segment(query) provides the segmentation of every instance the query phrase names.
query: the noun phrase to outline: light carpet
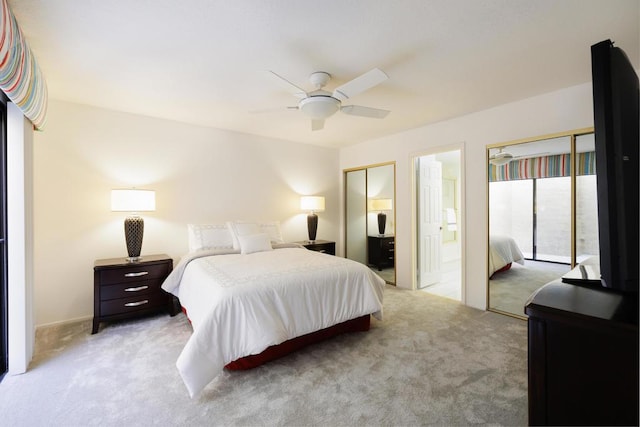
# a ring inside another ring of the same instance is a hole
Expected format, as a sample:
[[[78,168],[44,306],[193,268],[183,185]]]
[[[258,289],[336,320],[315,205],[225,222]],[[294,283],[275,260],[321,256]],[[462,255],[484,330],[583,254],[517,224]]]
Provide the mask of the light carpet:
[[[525,317],[524,308],[526,303],[530,296],[538,289],[551,281],[558,279],[571,269],[566,265],[532,261],[526,260],[524,266],[514,263],[510,269],[503,272],[495,273],[489,281],[489,300],[490,308]]]
[[[19,426],[156,425],[319,425],[323,426],[382,425],[527,425],[527,350],[526,321],[470,308],[446,298],[386,286],[383,322],[373,321],[369,332],[341,335],[249,371],[226,371],[209,384],[198,398],[190,399],[175,366],[175,362],[192,329],[184,316],[159,315],[121,323],[104,324],[98,334],[90,335],[91,322],[40,329],[37,334],[36,353],[28,373],[6,377],[0,385],[0,410],[3,425]]]

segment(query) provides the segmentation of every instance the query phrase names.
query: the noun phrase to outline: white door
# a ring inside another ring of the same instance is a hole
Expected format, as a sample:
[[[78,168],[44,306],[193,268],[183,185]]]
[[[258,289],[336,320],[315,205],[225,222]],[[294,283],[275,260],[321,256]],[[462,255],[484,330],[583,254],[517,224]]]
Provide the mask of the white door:
[[[418,197],[419,209],[419,252],[420,256],[419,269],[419,287],[422,288],[437,283],[441,280],[441,271],[442,255],[441,251],[442,235],[442,166],[441,162],[435,160],[434,155],[419,157],[419,193]]]

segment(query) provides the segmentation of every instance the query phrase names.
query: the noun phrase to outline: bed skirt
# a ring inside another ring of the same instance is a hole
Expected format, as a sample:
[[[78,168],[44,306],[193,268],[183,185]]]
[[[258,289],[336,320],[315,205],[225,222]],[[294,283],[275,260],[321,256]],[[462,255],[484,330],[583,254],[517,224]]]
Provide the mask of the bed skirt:
[[[501,268],[497,270],[492,274],[490,278],[494,275],[498,273],[506,271],[510,269],[512,265],[512,263],[508,263],[508,264]]]
[[[322,341],[340,334],[350,332],[362,332],[370,330],[370,315],[365,315],[330,327],[288,340],[280,344],[269,347],[259,354],[243,357],[227,364],[225,368],[231,370],[242,370],[251,369],[291,353],[311,344]]]

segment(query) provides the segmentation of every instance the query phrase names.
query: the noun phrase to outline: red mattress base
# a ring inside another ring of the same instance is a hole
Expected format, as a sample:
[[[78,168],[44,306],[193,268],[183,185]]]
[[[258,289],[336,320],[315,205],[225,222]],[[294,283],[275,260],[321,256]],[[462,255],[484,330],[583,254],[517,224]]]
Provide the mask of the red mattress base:
[[[491,277],[497,273],[509,270],[511,268],[512,264],[513,263],[508,263],[508,264],[501,268],[495,271]]]
[[[288,340],[278,345],[269,347],[259,354],[244,357],[229,363],[224,367],[230,370],[242,370],[251,369],[296,351],[306,346],[335,336],[343,333],[352,332],[362,332],[370,330],[370,315],[366,315],[314,332]]]

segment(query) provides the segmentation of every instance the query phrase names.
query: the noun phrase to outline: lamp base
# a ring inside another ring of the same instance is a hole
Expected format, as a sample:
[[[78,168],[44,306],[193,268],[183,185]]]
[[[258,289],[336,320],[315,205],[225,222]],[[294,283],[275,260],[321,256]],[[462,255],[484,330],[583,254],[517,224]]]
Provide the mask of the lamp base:
[[[127,262],[134,262],[139,260],[143,238],[144,226],[144,221],[141,216],[133,215],[126,218],[124,224],[125,237],[128,255]]]
[[[307,217],[308,229],[308,233],[309,241],[314,242],[316,239],[317,228],[318,222],[318,216],[314,213],[310,213]]]
[[[378,229],[380,236],[384,235],[386,226],[386,214],[382,212],[378,213]]]

